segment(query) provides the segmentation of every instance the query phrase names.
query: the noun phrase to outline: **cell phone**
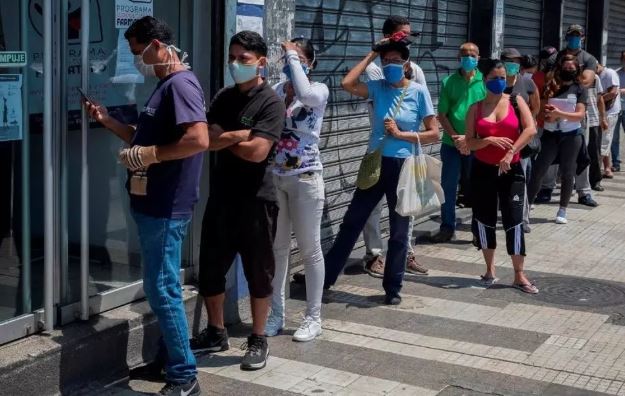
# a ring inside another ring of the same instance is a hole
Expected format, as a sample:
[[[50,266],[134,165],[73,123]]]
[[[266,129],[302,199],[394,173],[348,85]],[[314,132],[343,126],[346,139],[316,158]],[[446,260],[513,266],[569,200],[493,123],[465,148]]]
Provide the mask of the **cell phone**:
[[[84,91],[81,87],[77,87],[77,89],[79,92],[84,101],[86,101],[92,104],[93,105],[95,105],[95,103]]]

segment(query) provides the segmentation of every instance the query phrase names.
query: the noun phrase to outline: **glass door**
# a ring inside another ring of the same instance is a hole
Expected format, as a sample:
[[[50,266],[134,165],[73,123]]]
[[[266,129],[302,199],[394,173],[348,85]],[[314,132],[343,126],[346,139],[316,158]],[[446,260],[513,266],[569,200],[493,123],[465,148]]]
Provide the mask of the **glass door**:
[[[142,273],[140,249],[135,225],[129,210],[129,200],[125,185],[127,176],[126,169],[117,162],[117,154],[125,145],[120,139],[97,123],[90,123],[82,129],[79,87],[83,85],[88,95],[108,109],[109,114],[126,123],[135,123],[142,108],[157,83],[156,78],[143,78],[136,69],[124,33],[136,15],[124,14],[116,5],[126,3],[141,7],[141,13],[164,19],[174,30],[177,45],[184,50],[189,50],[191,23],[181,29],[181,15],[191,20],[190,12],[192,1],[166,0],[105,0],[71,1],[63,0],[66,31],[62,33],[67,39],[61,49],[65,71],[63,87],[66,99],[60,112],[66,115],[62,130],[61,165],[59,170],[62,180],[66,180],[61,192],[62,234],[68,237],[62,242],[67,254],[62,259],[60,283],[62,312],[60,322],[65,323],[75,319],[80,313],[79,301],[87,299],[89,313],[94,314],[129,302],[143,296],[141,283]],[[88,3],[88,21],[81,21],[82,3]],[[88,43],[80,40],[87,31]],[[87,44],[88,54],[82,51],[83,44]]]
[[[44,275],[44,163],[43,104],[51,98],[44,98],[43,6],[41,2],[25,0],[0,0],[0,344],[32,333],[40,329],[39,317],[32,313],[43,307]]]

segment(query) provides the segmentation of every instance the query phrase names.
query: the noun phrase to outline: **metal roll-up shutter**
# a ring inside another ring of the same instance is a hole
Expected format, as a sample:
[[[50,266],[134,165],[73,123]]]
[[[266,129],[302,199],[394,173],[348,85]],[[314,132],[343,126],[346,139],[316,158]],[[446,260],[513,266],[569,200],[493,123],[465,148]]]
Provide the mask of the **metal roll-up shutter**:
[[[542,0],[527,0],[523,2],[506,2],[504,12],[505,17],[504,28],[504,48],[515,48],[525,55],[537,55],[540,50],[540,46],[542,23]]]
[[[587,19],[587,14],[588,0],[564,0],[564,7],[562,29],[562,35],[563,39],[568,27],[573,24],[577,24],[582,26],[586,31]]]
[[[621,67],[620,56],[622,51],[625,50],[625,0],[611,0],[609,6],[609,11],[608,26],[607,30],[608,34],[607,57],[608,55],[607,65],[614,68]]]
[[[296,0],[295,25],[295,35],[312,39],[317,51],[318,66],[312,73],[313,80],[328,84],[330,96],[325,116],[320,145],[326,192],[326,204],[322,227],[322,242],[326,249],[336,234],[351,200],[358,168],[367,147],[370,129],[366,102],[345,92],[340,84],[345,74],[370,51],[372,43],[381,37],[382,24],[389,15],[405,15],[410,19],[412,31],[422,31],[421,37],[417,39],[412,49],[412,56],[423,68],[435,106],[441,80],[457,67],[457,55],[459,46],[467,39],[468,13],[468,2],[463,0],[397,1],[378,2],[351,0],[335,1],[313,0]],[[383,210],[383,231],[386,227],[387,210]],[[430,150],[438,151],[436,146]],[[428,4],[419,6],[415,3]]]

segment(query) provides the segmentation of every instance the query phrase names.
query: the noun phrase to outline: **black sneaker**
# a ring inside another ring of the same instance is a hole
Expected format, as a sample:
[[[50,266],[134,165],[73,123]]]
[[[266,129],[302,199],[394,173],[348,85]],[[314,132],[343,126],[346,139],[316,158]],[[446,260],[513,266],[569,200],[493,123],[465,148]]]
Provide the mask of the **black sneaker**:
[[[397,305],[401,304],[402,299],[401,298],[399,295],[386,295],[384,302],[387,305]]]
[[[195,337],[190,340],[190,346],[193,352],[214,352],[225,351],[229,349],[229,344],[227,330],[208,325],[208,327]]]
[[[445,229],[441,229],[438,233],[430,238],[430,242],[435,243],[445,243],[451,241],[454,235],[454,231]]]
[[[268,344],[265,336],[260,336],[252,334],[248,337],[248,341],[241,348],[247,350],[241,362],[240,367],[243,370],[256,370],[264,368],[266,365],[269,352]]]
[[[591,187],[591,189],[595,191],[599,191],[600,192],[605,191],[605,188],[600,185],[601,184],[597,184]]]
[[[591,195],[585,195],[583,196],[578,198],[578,203],[586,206],[593,207],[597,207],[598,205],[598,203],[593,199]]]
[[[548,203],[551,201],[552,197],[552,191],[554,190],[548,189],[541,189],[537,195],[534,201],[535,204]]]
[[[197,396],[201,394],[201,390],[197,379],[194,379],[185,384],[168,383],[157,393],[154,395],[183,396]]]

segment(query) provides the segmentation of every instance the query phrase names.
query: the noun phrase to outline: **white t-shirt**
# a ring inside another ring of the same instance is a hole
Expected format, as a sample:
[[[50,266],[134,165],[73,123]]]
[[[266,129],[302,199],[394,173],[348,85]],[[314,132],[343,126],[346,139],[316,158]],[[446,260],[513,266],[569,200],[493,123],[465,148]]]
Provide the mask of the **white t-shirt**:
[[[616,71],[612,69],[605,67],[602,72],[599,76],[601,81],[601,85],[603,86],[604,92],[608,92],[612,87],[616,87],[618,91],[620,87],[620,80],[618,75]],[[619,95],[617,94],[612,107],[606,111],[606,115],[613,115],[618,114],[621,110],[621,103]]]

